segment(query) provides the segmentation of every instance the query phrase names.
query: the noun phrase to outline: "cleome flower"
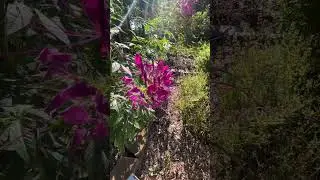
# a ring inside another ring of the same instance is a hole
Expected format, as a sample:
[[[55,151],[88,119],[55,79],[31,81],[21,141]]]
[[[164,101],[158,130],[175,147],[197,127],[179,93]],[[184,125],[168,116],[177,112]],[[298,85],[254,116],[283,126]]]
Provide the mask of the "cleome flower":
[[[181,14],[185,16],[192,16],[194,13],[193,5],[199,1],[197,0],[179,0],[179,3],[178,1],[181,10]]]
[[[109,52],[110,48],[109,36],[108,32],[109,30],[108,19],[106,11],[105,2],[100,0],[81,0],[83,9],[85,13],[93,25],[98,36],[99,36],[100,40],[100,53],[102,57],[106,57]]]
[[[135,65],[138,71],[137,72],[138,77],[142,81],[142,85],[138,85],[131,76],[126,75],[122,79],[123,83],[124,83],[128,90],[126,94],[129,99],[132,103],[133,108],[142,107],[150,108],[155,109],[162,105],[161,104],[167,100],[170,94],[171,90],[171,86],[173,83],[173,75],[169,67],[170,66],[165,65],[164,61],[160,60],[155,63],[144,62],[140,54],[136,54],[134,59]]]
[[[96,88],[83,81],[81,81],[79,77],[74,76],[70,73],[68,68],[72,60],[72,54],[61,53],[56,49],[45,48],[41,52],[37,59],[40,61],[40,70],[45,71],[45,78],[61,77],[66,78],[71,75],[73,81],[70,86],[60,91],[50,102],[46,108],[45,111],[52,116],[55,114],[62,118],[65,124],[73,129],[73,147],[76,147],[84,143],[89,137],[99,141],[102,140],[109,135],[109,131],[104,121],[104,117],[109,116],[110,109],[107,101],[101,92]],[[62,108],[68,103],[72,104],[66,108]]]
[[[51,78],[56,76],[60,76],[67,75],[69,66],[71,63],[72,59],[72,55],[70,54],[64,53],[60,53],[57,49],[51,48],[45,48],[40,52],[40,56],[39,54],[38,59],[40,63],[40,71],[44,71],[46,72],[44,78],[46,79]]]

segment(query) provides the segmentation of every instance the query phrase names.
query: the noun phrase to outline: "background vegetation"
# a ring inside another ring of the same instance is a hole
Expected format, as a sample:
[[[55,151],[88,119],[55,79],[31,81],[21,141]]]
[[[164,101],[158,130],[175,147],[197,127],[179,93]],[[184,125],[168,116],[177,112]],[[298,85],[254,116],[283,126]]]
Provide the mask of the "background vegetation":
[[[120,79],[125,75],[134,71],[133,58],[137,51],[152,61],[160,57],[170,63],[174,57],[183,62],[187,59],[192,59],[192,67],[186,75],[180,77],[177,84],[179,88],[179,99],[176,104],[188,129],[203,142],[211,146],[213,153],[217,155],[216,170],[218,179],[317,179],[320,175],[319,145],[320,119],[320,83],[319,22],[318,18],[320,5],[316,0],[309,1],[301,0],[294,1],[284,0],[278,2],[280,17],[277,21],[277,39],[266,42],[255,40],[246,44],[244,39],[239,38],[232,42],[227,39],[227,33],[223,34],[222,43],[213,45],[218,49],[215,57],[210,56],[210,42],[214,33],[210,26],[210,15],[214,20],[216,12],[210,12],[207,6],[218,1],[200,1],[194,7],[196,12],[191,16],[182,16],[176,1],[111,0],[111,64],[111,77],[107,77],[106,65],[100,62],[98,43],[93,35],[91,26],[82,11],[79,1],[69,1],[67,8],[59,1],[25,1],[21,3],[4,1],[0,3],[9,3],[8,9],[0,9],[0,17],[7,17],[12,26],[6,27],[2,24],[0,38],[1,46],[1,58],[0,73],[0,137],[0,179],[83,179],[94,178],[92,168],[99,163],[109,171],[115,164],[116,160],[123,155],[126,146],[134,141],[135,135],[143,129],[154,116],[154,111],[144,109],[132,110],[132,105],[125,95],[126,91]],[[111,112],[108,122],[110,127],[109,147],[103,149],[100,158],[95,159],[92,146],[88,146],[83,155],[73,154],[68,151],[68,133],[59,130],[60,124],[44,112],[44,108],[56,93],[63,88],[65,84],[57,81],[42,81],[34,60],[43,47],[56,47],[73,54],[75,60],[72,67],[73,73],[84,78],[109,97]],[[233,49],[230,65],[222,68],[218,61],[210,62],[210,58],[224,56],[223,45],[231,42]],[[210,94],[210,83],[214,83],[219,102],[217,109],[212,114]],[[16,23],[12,15],[27,18],[22,26]],[[213,82],[209,75],[213,72],[218,78]],[[259,29],[258,24],[252,23],[252,29]],[[21,8],[22,15],[13,9]],[[53,28],[46,27],[46,23],[53,24]],[[11,14],[5,14],[11,8]]]

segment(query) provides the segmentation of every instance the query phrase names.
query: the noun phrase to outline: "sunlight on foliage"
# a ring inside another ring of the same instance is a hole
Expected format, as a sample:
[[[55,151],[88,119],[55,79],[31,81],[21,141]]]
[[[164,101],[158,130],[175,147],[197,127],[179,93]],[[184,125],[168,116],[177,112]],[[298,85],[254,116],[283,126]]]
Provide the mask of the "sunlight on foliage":
[[[210,45],[208,43],[204,43],[199,47],[198,48],[197,53],[195,55],[195,67],[197,71],[202,72],[200,71],[208,72],[209,63],[210,53]]]
[[[206,126],[207,120],[209,113],[209,104],[208,93],[207,78],[207,74],[201,72],[200,74],[189,76],[183,77],[180,84],[181,92],[179,101],[176,104],[181,111],[183,120],[185,121],[187,125],[191,126],[193,128],[197,131],[202,131],[202,132],[206,131]]]

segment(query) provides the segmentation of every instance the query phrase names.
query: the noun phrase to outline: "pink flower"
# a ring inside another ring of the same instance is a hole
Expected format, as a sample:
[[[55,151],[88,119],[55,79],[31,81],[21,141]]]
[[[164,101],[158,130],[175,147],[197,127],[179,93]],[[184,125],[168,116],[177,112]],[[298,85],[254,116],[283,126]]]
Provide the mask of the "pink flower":
[[[89,115],[86,109],[82,106],[74,106],[72,107],[71,107],[61,114],[66,124],[75,125],[85,124],[88,120],[89,119]]]
[[[165,65],[164,61],[161,60],[156,63],[152,64],[147,62],[143,62],[141,55],[136,54],[134,60],[136,66],[138,70],[138,74],[144,83],[146,91],[143,91],[144,88],[138,86],[134,83],[132,78],[127,76],[123,76],[122,80],[128,89],[127,95],[130,101],[132,102],[133,108],[137,108],[137,106],[145,107],[150,108],[156,108],[160,106],[164,101],[166,101],[170,94],[171,89],[170,88],[173,82],[172,77],[173,79],[173,75],[170,70],[169,66]]]
[[[51,101],[46,108],[45,111],[51,115],[64,105],[69,102],[74,104],[66,108],[64,112],[56,114],[62,117],[65,123],[72,126],[72,128],[77,128],[73,132],[73,145],[78,146],[83,144],[89,138],[95,138],[102,139],[109,135],[108,127],[103,123],[105,116],[108,116],[110,111],[108,102],[101,92],[96,88],[83,81],[80,81],[78,76],[74,76],[68,80],[73,80],[73,85],[61,90]],[[71,54],[61,53],[56,49],[45,48],[41,52],[37,59],[40,61],[40,66],[47,68],[46,77],[54,75],[59,75],[60,77],[69,78],[62,75],[72,75],[67,71],[68,66],[72,60]],[[89,98],[91,100],[86,107],[77,105],[75,105],[76,100],[82,103],[87,101]],[[95,120],[99,117],[99,121]]]
[[[187,16],[192,16],[194,14],[193,5],[199,1],[197,0],[179,0],[179,4],[181,11],[182,15]]]
[[[98,92],[97,93],[95,97],[96,109],[99,113],[101,113],[105,115],[109,115],[110,110],[108,102],[104,97],[102,93]]]
[[[104,122],[102,121],[98,121],[95,125],[95,126],[92,131],[92,137],[96,139],[97,140],[102,140],[109,135],[107,134],[109,133],[107,128]]]
[[[100,53],[102,57],[107,57],[105,56],[109,53],[110,47],[110,36],[109,32],[110,26],[109,18],[107,10],[105,6],[105,1],[103,0],[82,0],[83,9],[94,27],[96,32],[100,38]]]
[[[58,53],[58,50],[53,48],[44,48],[40,53],[37,59],[39,59],[42,64],[46,64],[47,63],[49,59],[48,56],[54,53]]]
[[[84,128],[79,128],[75,130],[73,137],[73,145],[78,146],[79,146],[84,143],[87,136],[87,130]]]
[[[67,102],[73,99],[81,97],[91,96],[96,94],[96,88],[93,87],[89,85],[84,82],[77,82],[77,83],[63,90],[55,96],[53,100],[51,102],[46,109],[46,113],[47,111],[49,113],[58,108]]]
[[[56,49],[54,49],[44,48],[41,52],[38,58],[40,62],[41,68],[45,68],[46,70],[45,78],[48,78],[57,75],[67,75],[68,73],[68,68],[72,60],[72,55],[70,54],[57,52],[59,51]]]
[[[137,68],[141,71],[143,68],[143,63],[142,58],[140,54],[136,54],[135,57],[135,64]]]
[[[133,83],[133,79],[127,76],[124,76],[122,79],[122,80],[125,84],[126,85],[132,85]]]
[[[139,106],[147,106],[147,102],[146,102],[144,94],[141,90],[134,86],[127,92],[127,97],[128,95],[129,99],[132,103],[134,109],[135,109]]]

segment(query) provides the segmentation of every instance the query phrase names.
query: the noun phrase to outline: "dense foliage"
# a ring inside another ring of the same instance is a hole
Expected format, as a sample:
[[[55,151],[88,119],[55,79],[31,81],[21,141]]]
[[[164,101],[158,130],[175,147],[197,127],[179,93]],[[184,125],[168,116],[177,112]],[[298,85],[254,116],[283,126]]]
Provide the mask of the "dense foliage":
[[[109,149],[108,140],[109,132],[107,123],[109,115],[109,107],[105,90],[98,87],[94,84],[95,79],[102,78],[108,78],[109,44],[108,4],[103,1],[80,1],[68,2],[64,1],[38,2],[3,1],[5,9],[1,25],[5,30],[1,37],[6,40],[2,42],[1,55],[4,59],[1,63],[1,169],[1,176],[5,179],[69,179],[74,178],[79,179],[86,178],[99,179],[108,175],[108,167]],[[81,52],[89,47],[94,52],[95,59],[84,58],[86,54]],[[94,167],[96,163],[102,164],[99,168]],[[93,67],[98,63],[102,68]],[[101,86],[105,86],[105,82],[100,81]],[[92,69],[88,68],[91,64]]]
[[[222,4],[229,7],[231,1],[167,0],[79,0],[11,1],[1,1],[0,18],[0,51],[0,179],[103,179],[108,176],[116,161],[136,139],[136,135],[154,119],[157,110],[161,109],[172,93],[174,84],[178,87],[179,95],[175,105],[179,110],[186,128],[197,138],[211,147],[215,161],[217,179],[317,179],[319,175],[319,89],[319,24],[317,19],[319,4],[316,0],[310,1],[299,0],[295,1],[283,0],[276,3],[281,7],[274,17],[265,17],[255,21],[254,17],[247,17],[249,24],[237,21],[237,14],[230,11],[230,18],[213,20],[223,11],[211,12],[212,6]],[[276,21],[270,29],[275,28],[276,38],[270,38],[273,33],[268,33],[266,40],[254,33],[264,22],[263,18]],[[243,3],[241,7],[247,6],[248,14],[258,11],[253,4]],[[218,29],[221,36],[218,43],[212,39]],[[174,79],[180,67],[186,74]],[[213,28],[219,20],[229,25]],[[212,102],[212,92],[216,95],[218,104]],[[233,9],[241,6],[234,2]],[[225,58],[226,62],[219,62],[219,58]]]

